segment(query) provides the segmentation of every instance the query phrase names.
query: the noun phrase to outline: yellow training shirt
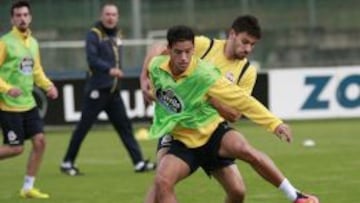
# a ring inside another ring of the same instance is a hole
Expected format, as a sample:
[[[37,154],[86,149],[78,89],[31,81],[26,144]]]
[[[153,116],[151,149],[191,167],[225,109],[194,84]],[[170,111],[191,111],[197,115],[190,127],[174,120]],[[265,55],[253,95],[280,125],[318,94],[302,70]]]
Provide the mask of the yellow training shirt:
[[[246,92],[250,95],[252,93],[256,80],[257,76],[257,72],[255,67],[251,65],[248,68],[244,73],[240,81],[238,81],[241,73],[244,67],[248,60],[246,58],[241,60],[239,59],[227,59],[224,54],[225,44],[226,40],[213,39],[213,44],[210,50],[203,59],[213,64],[220,69],[222,75],[226,77],[230,81],[242,88]],[[198,57],[202,57],[209,48],[211,40],[207,37],[203,36],[196,36],[195,39],[195,47],[194,54]]]

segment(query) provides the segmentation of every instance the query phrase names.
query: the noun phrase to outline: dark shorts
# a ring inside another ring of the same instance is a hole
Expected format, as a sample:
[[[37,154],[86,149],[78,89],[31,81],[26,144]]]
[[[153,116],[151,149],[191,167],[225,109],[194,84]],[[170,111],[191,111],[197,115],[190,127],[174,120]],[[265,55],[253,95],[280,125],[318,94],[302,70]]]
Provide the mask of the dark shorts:
[[[187,148],[184,144],[177,140],[171,140],[170,147],[168,153],[176,156],[186,162],[190,169],[192,173],[196,171],[200,166],[206,173],[206,174],[210,176],[213,170],[221,168],[234,164],[234,158],[220,157],[218,153],[220,147],[221,141],[226,132],[232,129],[226,122],[222,122],[213,133],[210,138],[208,142],[204,145],[200,147],[196,148]]]
[[[39,113],[38,108],[34,108],[30,110],[23,112],[14,112],[0,111],[0,120],[3,132],[4,139],[2,143],[9,145],[23,145],[24,141],[30,138],[39,133],[43,133],[43,121],[40,117]]]

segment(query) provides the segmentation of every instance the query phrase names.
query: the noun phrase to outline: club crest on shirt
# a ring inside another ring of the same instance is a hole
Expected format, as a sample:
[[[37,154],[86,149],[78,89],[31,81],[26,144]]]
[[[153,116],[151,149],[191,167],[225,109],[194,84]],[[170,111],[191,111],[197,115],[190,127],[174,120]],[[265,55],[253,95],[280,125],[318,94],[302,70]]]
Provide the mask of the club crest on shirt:
[[[226,72],[225,77],[230,81],[233,83],[234,83],[234,74],[231,72]]]
[[[180,98],[177,97],[173,90],[170,89],[166,90],[160,88],[156,90],[156,96],[160,104],[164,106],[165,108],[174,113],[180,113],[183,108],[182,102],[181,102]]]
[[[31,75],[33,71],[34,64],[34,60],[32,58],[28,57],[24,57],[21,61],[20,64],[20,68],[21,72],[25,75]]]

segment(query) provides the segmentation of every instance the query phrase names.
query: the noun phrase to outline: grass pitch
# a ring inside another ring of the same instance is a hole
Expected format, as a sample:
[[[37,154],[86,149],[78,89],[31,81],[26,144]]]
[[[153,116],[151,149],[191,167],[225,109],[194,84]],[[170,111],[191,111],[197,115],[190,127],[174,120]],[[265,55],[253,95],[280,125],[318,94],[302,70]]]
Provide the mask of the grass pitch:
[[[47,130],[48,147],[41,170],[36,182],[36,186],[51,194],[51,198],[47,200],[24,200],[19,198],[18,193],[23,181],[24,171],[30,145],[26,143],[26,150],[23,155],[15,158],[0,161],[0,203],[32,202],[67,203],[142,203],[147,190],[152,181],[154,173],[135,174],[128,156],[112,127],[97,127],[91,131],[82,146],[77,163],[79,167],[86,175],[81,177],[71,177],[60,174],[59,165],[68,143],[70,137],[71,129]],[[300,189],[318,195],[322,203],[354,203],[359,202],[360,186],[360,119],[346,119],[344,120],[298,121],[290,122],[294,133],[294,143],[288,144],[280,141],[273,135],[261,128],[247,121],[241,121],[237,123],[237,127],[254,146],[268,154],[294,185]],[[176,191],[180,202],[189,203],[218,203],[223,202],[224,194],[218,183],[214,179],[210,179],[199,169],[195,174],[178,185]],[[288,202],[281,192],[263,180],[244,162],[237,161],[238,165],[247,185],[247,194],[246,203],[284,203]],[[156,140],[140,141],[145,157],[155,158]],[[308,138],[313,139],[316,143],[316,147],[303,147],[302,142]]]

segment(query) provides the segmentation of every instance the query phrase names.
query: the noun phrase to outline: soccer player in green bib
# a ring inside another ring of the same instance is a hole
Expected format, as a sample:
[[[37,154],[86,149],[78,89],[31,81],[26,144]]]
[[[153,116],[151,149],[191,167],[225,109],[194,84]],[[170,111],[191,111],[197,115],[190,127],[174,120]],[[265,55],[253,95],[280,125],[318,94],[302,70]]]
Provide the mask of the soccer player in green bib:
[[[210,98],[218,100],[216,106],[228,105],[243,113],[252,120],[274,132],[280,137],[290,141],[291,137],[290,129],[249,95],[248,91],[241,90],[223,78],[217,68],[196,58],[192,57],[194,46],[193,32],[188,28],[182,26],[171,28],[168,33],[168,52],[170,56],[162,56],[156,57],[152,60],[148,69],[157,101],[155,109],[154,123],[150,131],[152,136],[159,136],[169,133],[173,136],[169,150],[165,156],[161,159],[155,182],[156,188],[157,202],[176,202],[174,191],[175,184],[195,171],[198,167],[202,167],[207,173],[213,175],[221,184],[227,192],[226,202],[243,202],[244,196],[244,188],[241,177],[233,163],[235,158],[243,160],[251,164],[255,170],[267,180],[284,191],[292,202],[317,202],[316,197],[302,195],[289,183],[268,157],[250,146],[242,135],[227,126],[217,112],[206,100]],[[242,39],[241,43],[249,44],[246,51],[250,52],[253,46],[259,37],[238,35],[239,31],[235,29],[230,32],[230,36]],[[224,48],[225,44],[218,40],[215,44],[218,53]],[[244,66],[244,61],[237,60],[238,66]],[[223,73],[230,80],[235,78]],[[234,24],[239,23],[237,18]],[[151,202],[149,197],[146,202]],[[207,154],[205,157],[199,154]],[[248,15],[245,19],[249,21]],[[244,21],[242,16],[240,21]],[[254,20],[251,16],[250,20]]]
[[[0,147],[0,159],[10,158],[21,154],[24,150],[24,143],[25,139],[31,139],[32,144],[32,148],[28,162],[23,187],[20,192],[20,196],[24,198],[39,198],[43,199],[50,198],[48,194],[42,192],[34,187],[35,177],[39,169],[45,149],[46,143],[43,128],[43,123],[40,117],[32,91],[34,83],[44,90],[50,98],[55,99],[58,95],[57,89],[44,73],[41,64],[38,43],[32,36],[29,27],[31,21],[30,4],[26,1],[15,1],[11,8],[11,21],[13,25],[12,30],[0,38],[0,120],[4,138],[4,145]]]

